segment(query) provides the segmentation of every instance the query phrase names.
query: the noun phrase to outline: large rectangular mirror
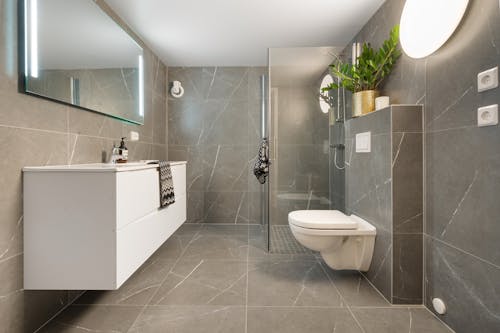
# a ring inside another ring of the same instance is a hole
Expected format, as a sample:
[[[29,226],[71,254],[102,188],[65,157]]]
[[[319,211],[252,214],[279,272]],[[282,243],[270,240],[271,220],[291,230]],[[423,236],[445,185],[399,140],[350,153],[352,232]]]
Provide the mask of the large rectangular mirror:
[[[50,99],[138,124],[143,124],[144,116],[144,97],[143,48],[92,0],[20,0],[21,12],[24,16],[24,24],[20,30],[21,44],[24,66],[20,65],[22,86],[25,93]]]

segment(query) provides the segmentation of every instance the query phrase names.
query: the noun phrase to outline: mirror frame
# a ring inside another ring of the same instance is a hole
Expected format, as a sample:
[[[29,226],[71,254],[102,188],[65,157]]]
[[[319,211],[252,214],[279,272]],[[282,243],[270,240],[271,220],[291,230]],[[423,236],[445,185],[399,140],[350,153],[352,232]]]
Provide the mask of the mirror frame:
[[[144,125],[145,113],[145,105],[144,101],[145,89],[144,83],[145,62],[144,57],[145,45],[140,38],[136,35],[126,26],[110,13],[111,11],[108,5],[97,0],[91,0],[98,7],[138,45],[143,50],[142,62],[139,66],[139,104],[140,106],[138,112],[143,118],[142,122],[122,117],[101,111],[74,104],[30,91],[27,88],[27,79],[28,75],[27,70],[27,63],[28,59],[26,22],[27,18],[26,7],[26,0],[18,0],[17,12],[18,30],[18,92],[31,96],[54,102],[109,117],[128,123],[138,125]]]

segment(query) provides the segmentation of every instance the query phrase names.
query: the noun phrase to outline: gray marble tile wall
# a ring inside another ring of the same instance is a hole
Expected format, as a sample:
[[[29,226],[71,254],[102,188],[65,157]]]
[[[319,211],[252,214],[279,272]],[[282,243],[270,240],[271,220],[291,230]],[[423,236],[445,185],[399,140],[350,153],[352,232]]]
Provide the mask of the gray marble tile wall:
[[[345,167],[345,147],[344,150],[339,149],[335,150],[331,145],[337,144],[341,144],[345,146],[345,122],[336,122],[329,126],[330,136],[330,159],[329,163],[330,183],[330,200],[331,202],[330,209],[338,210],[344,212],[346,208],[345,199],[346,191],[345,182],[346,184]]]
[[[268,73],[266,67],[169,67],[169,82],[176,80],[181,82],[185,90],[184,96],[179,99],[168,96],[169,112],[168,126],[169,146],[169,158],[187,160],[188,222],[197,223],[230,223],[234,224],[261,223],[260,191],[261,186],[252,174],[253,166],[258,150],[260,139],[260,76]]]
[[[423,189],[423,157],[422,106],[394,105],[365,116],[351,119],[346,122],[346,207],[348,212],[361,217],[374,225],[377,229],[377,236],[372,264],[366,276],[384,295],[391,303],[402,304],[420,304],[422,300],[422,287],[423,281],[422,266],[423,256],[422,251]],[[355,151],[356,133],[371,132],[371,153],[359,153]]]
[[[282,82],[277,83],[272,81],[270,86],[273,91],[271,106],[272,111],[271,132],[276,143],[271,145],[271,155],[272,159],[270,182],[270,224],[275,225],[288,225],[288,213],[295,210],[318,209],[330,209],[329,182],[329,132],[328,115],[321,112],[318,101],[318,91],[320,83],[316,85],[306,82],[302,85],[296,82],[291,85],[287,85]],[[271,79],[281,70],[273,68],[271,74]]]
[[[394,103],[424,104],[424,149],[425,153],[424,216],[425,263],[424,272],[424,303],[432,311],[431,299],[435,297],[441,298],[449,305],[447,314],[439,317],[458,332],[500,332],[500,249],[498,245],[500,206],[497,198],[500,191],[500,151],[496,145],[500,140],[499,126],[478,128],[476,124],[476,109],[481,106],[500,103],[500,88],[478,94],[476,87],[477,73],[498,65],[500,57],[500,13],[498,0],[473,0],[456,32],[442,48],[429,57],[416,61],[403,55],[395,71],[383,85],[382,92],[392,97]],[[404,0],[387,0],[356,37],[357,42],[369,41],[378,46],[394,24],[399,23]]]
[[[391,111],[387,109],[358,118],[351,119],[346,122],[346,210],[348,214],[354,214],[364,219],[375,226],[377,231],[374,253],[370,268],[366,275],[371,282],[381,291],[388,300],[392,300],[392,254],[393,248],[392,225],[392,177],[391,172],[392,154]],[[357,133],[371,132],[371,153],[355,153],[355,138]]]
[[[392,304],[421,304],[423,299],[422,293],[423,279],[423,170],[423,106],[401,105],[395,105],[390,108],[392,113],[392,202],[392,218],[393,256],[392,279]]]
[[[59,104],[19,93],[17,82],[17,0],[0,0],[0,151],[3,155],[0,164],[0,183],[2,187],[0,200],[0,331],[12,333],[23,332],[33,332],[81,294],[77,291],[23,291],[23,247],[22,174],[21,170],[23,166],[57,164],[100,162],[104,151],[109,152],[112,144],[131,130],[138,131],[141,137],[140,141],[129,144],[131,159],[160,158],[167,158],[167,141],[166,68],[151,51],[146,50],[145,55],[146,102],[144,126],[130,125],[108,117]]]

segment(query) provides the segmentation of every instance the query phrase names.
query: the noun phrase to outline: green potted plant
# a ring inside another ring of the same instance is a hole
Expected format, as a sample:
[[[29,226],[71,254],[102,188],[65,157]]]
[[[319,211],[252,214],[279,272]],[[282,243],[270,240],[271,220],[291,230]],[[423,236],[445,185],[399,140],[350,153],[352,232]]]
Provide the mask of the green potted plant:
[[[378,95],[377,89],[381,83],[391,72],[397,60],[400,56],[402,52],[398,49],[399,33],[399,26],[395,25],[391,31],[389,37],[378,50],[374,50],[369,43],[363,43],[361,54],[357,57],[357,62],[353,64],[347,63],[338,58],[335,63],[329,65],[332,76],[337,77],[339,80],[322,89],[323,93],[342,87],[353,93],[353,106],[352,115],[355,117],[374,111],[375,107],[375,99]]]

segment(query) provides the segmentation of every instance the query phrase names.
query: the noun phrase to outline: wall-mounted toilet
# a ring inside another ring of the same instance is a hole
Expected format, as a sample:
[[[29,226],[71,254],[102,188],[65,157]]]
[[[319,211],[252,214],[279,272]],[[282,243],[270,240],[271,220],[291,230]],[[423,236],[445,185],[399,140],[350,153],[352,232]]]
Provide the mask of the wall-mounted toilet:
[[[328,266],[336,270],[350,269],[364,271],[369,269],[373,253],[376,234],[376,228],[366,221],[354,215],[348,216],[341,212],[336,210],[301,210],[288,213],[288,219],[291,230],[297,241],[307,248],[315,251],[319,251],[322,257]]]

